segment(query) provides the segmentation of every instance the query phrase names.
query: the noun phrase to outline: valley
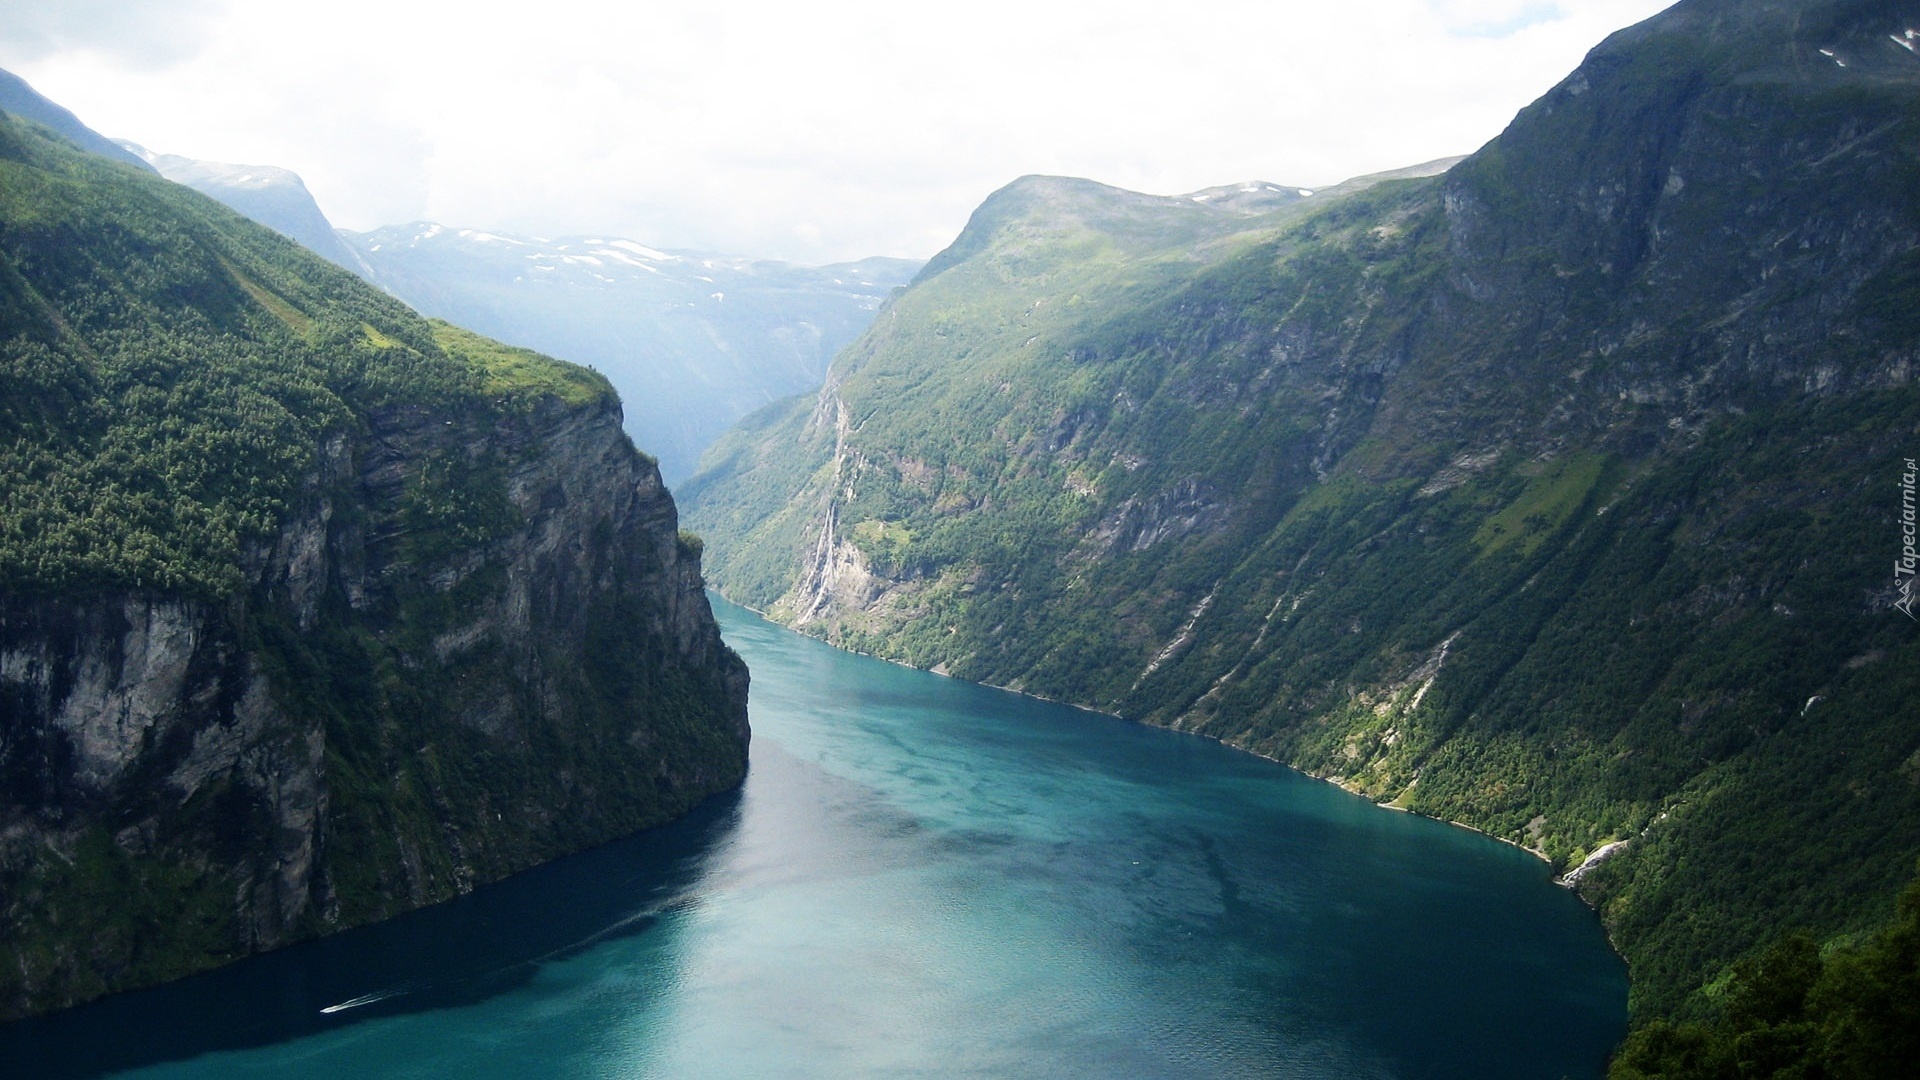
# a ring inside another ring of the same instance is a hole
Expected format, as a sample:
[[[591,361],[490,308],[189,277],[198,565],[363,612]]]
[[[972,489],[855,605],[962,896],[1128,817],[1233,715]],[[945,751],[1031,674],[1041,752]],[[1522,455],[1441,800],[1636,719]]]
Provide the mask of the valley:
[[[0,959],[0,1042],[57,1076],[247,1071],[702,1072],[874,1075],[933,1071],[1307,1075],[1900,1075],[1920,981],[1920,625],[1912,616],[1914,467],[1920,440],[1920,12],[1878,0],[1686,0],[1610,36],[1477,151],[1314,187],[1256,179],[1166,196],[1041,172],[1002,183],[934,256],[797,263],[646,243],[618,233],[404,224],[337,230],[294,171],[198,160],[108,139],[0,71]],[[153,1047],[90,1046],[93,1026],[149,1031]],[[735,154],[778,173],[798,145]]]
[[[1889,539],[1904,462],[1920,432],[1911,310],[1920,72],[1893,13],[1875,5],[1693,2],[1613,37],[1478,153],[1433,174],[1375,178],[1240,213],[1063,178],[1025,177],[1000,191],[834,366],[821,393],[761,411],[721,442],[681,493],[713,556],[708,576],[728,597],[844,647],[1211,737],[1278,759],[1391,805],[1471,825],[1537,851],[1566,871],[1610,843],[1615,854],[1578,877],[1632,966],[1636,1017],[1712,1012],[1703,990],[1781,925],[1841,936],[1881,920],[1920,855],[1914,626],[1899,612]]]

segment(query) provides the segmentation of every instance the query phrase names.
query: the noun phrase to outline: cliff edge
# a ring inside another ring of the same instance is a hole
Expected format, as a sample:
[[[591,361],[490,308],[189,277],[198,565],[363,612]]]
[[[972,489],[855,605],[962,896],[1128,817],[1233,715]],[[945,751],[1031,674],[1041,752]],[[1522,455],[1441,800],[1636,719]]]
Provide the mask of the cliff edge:
[[[187,190],[78,152],[45,130],[0,115],[0,605],[0,957],[0,1019],[61,1007],[446,899],[535,864],[663,821],[743,779],[747,744],[745,665],[722,643],[703,590],[697,545],[684,536],[656,466],[622,434],[619,402],[599,375],[423,319],[292,244]]]

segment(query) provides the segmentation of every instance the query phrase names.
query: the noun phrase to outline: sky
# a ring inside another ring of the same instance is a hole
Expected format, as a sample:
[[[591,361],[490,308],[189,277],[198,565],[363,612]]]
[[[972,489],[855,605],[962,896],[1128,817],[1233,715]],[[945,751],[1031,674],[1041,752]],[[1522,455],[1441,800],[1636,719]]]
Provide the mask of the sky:
[[[464,0],[0,0],[0,63],[104,134],[184,157],[293,168],[337,226],[359,230],[418,220],[536,236],[615,235],[666,247],[821,263],[878,255],[926,258],[947,244],[987,194],[1024,173],[1068,174],[1161,195],[1256,179],[1310,188],[1477,149],[1610,33],[1656,13],[1667,0],[1223,0],[1201,5],[1102,0],[694,3]]]

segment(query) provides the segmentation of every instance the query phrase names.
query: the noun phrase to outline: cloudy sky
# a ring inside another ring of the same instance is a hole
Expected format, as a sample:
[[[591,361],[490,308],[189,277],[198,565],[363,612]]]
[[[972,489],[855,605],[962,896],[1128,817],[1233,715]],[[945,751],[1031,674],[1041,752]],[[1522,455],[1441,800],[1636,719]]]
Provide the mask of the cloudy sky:
[[[878,254],[926,257],[947,243],[983,196],[1021,173],[1063,173],[1167,195],[1252,178],[1309,186],[1476,149],[1609,33],[1655,13],[1667,0],[1224,0],[1199,6],[1107,0],[694,3],[466,0],[0,0],[0,62],[105,134],[199,159],[288,166],[301,174],[336,225],[358,229],[419,219],[547,236],[608,232],[657,245],[820,262]]]

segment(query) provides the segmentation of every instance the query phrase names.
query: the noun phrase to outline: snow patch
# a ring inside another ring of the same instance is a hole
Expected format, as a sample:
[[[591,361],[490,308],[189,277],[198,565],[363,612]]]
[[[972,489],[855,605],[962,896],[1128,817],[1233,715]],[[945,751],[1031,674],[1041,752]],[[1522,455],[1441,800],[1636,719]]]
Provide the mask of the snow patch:
[[[724,302],[724,292],[717,291],[709,295],[716,302]]]
[[[1918,36],[1915,30],[1909,29],[1904,32],[1904,36],[1891,34],[1887,36],[1897,45],[1898,45],[1917,55],[1914,40]]]
[[[663,272],[649,262],[635,257],[623,251],[608,247],[594,249],[593,256],[603,256],[615,262],[656,274]]]
[[[678,257],[628,240],[615,240],[608,243],[604,246],[620,249],[642,258],[654,261],[677,261]]]
[[[518,246],[528,246],[522,241],[482,231],[463,229],[458,232],[459,237],[481,243],[503,243]]]
[[[1298,195],[1303,198],[1313,196],[1313,190],[1302,188],[1304,189],[1297,189]]]

